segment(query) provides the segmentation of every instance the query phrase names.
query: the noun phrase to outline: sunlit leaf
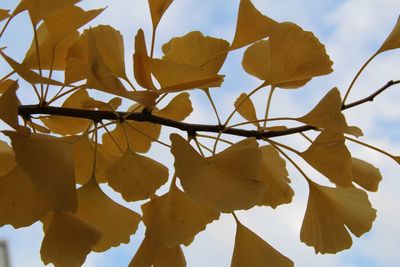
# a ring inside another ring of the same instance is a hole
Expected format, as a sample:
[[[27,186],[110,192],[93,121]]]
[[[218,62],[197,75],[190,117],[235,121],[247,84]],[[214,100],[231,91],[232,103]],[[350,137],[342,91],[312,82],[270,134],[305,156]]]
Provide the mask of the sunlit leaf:
[[[353,127],[349,127],[344,116],[341,111],[342,102],[338,88],[334,88],[329,91],[315,107],[307,114],[297,119],[298,121],[317,127],[336,132],[342,132],[352,134],[357,136],[361,136],[362,134],[361,130],[357,128]]]
[[[3,176],[0,177],[0,226],[8,224],[12,225],[15,228],[25,227],[31,225],[46,215],[46,214],[54,209],[52,205],[45,195],[38,192],[32,182],[31,178],[26,175],[17,165],[13,169]]]
[[[305,160],[313,167],[328,178],[332,182],[339,186],[346,187],[352,186],[353,177],[352,172],[352,162],[351,155],[345,144],[345,139],[343,135],[344,134],[326,131],[323,131],[316,139],[307,150],[301,153],[300,155]]]
[[[241,209],[248,209],[259,203],[266,189],[264,184],[261,179],[260,170],[262,155],[261,151],[256,140],[252,138],[246,139],[233,145],[227,149],[211,157],[204,158],[185,140],[177,134],[171,134],[170,138],[172,143],[171,151],[175,159],[175,170],[186,193],[193,199],[202,203],[210,204],[221,212],[230,212]]]
[[[63,86],[64,86],[64,84],[60,82],[44,77],[40,76],[40,75],[33,71],[27,66],[19,63],[14,60],[6,55],[1,49],[0,53],[5,60],[16,73],[26,81],[32,84],[39,84],[39,83],[52,85]]]
[[[294,192],[290,186],[289,187],[290,180],[288,177],[288,173],[286,169],[286,164],[285,160],[281,158],[278,152],[271,146],[264,146],[260,147],[263,156],[262,160],[261,171],[261,177],[267,189],[260,203],[262,205],[271,206],[273,209],[282,204],[286,204],[291,202],[294,194]]]
[[[352,169],[353,181],[362,187],[366,190],[373,192],[377,192],[379,184],[382,179],[379,169],[375,167],[371,164],[367,162],[357,158],[352,157]]]
[[[44,116],[40,118],[43,123],[54,133],[65,135],[75,135],[84,131],[88,128],[91,123],[92,122],[86,119],[65,117],[61,116],[56,116]],[[74,108],[81,109],[83,108],[82,103],[85,101],[92,99],[88,94],[86,90],[80,89],[69,96],[62,105],[61,107],[66,108]]]
[[[120,193],[126,201],[134,201],[146,199],[153,195],[159,187],[167,181],[168,177],[168,170],[165,166],[150,158],[135,153],[128,149],[124,155],[119,159],[111,164],[107,171],[108,184],[116,191]]]
[[[54,212],[51,218],[51,220],[45,232],[45,236],[43,240],[40,252],[42,260],[46,265],[52,263],[58,267],[80,267],[85,261],[86,257],[101,238],[102,234],[95,227],[80,220],[69,213],[63,212]]]
[[[229,48],[229,43],[223,39],[219,39],[203,35],[200,31],[193,31],[181,37],[175,37],[161,47],[164,54],[163,59],[182,64],[185,64],[197,67],[201,67],[214,73],[218,73],[222,66],[226,58]]]
[[[242,93],[237,99],[234,104],[235,107],[238,113],[249,122],[257,121],[257,116],[255,108],[253,103],[246,93]],[[260,127],[259,122],[255,122],[253,123],[256,127]]]
[[[9,10],[1,9],[0,10],[0,22],[10,17],[10,15]]]
[[[378,51],[378,53],[394,49],[400,48],[400,17],[399,17],[392,31],[380,48]]]
[[[310,191],[307,208],[303,222],[300,235],[301,241],[310,246],[314,247],[316,253],[336,253],[342,250],[350,248],[352,244],[352,240],[348,230],[358,237],[370,230],[376,217],[376,210],[372,208],[367,195],[364,191],[353,187],[345,188],[338,187],[332,188],[319,185],[313,182],[309,181],[309,185]]]
[[[45,195],[53,204],[57,210],[68,211],[76,211],[77,199],[72,152],[70,146],[65,142],[60,139],[51,136],[31,133],[29,136],[24,136],[18,133],[9,131],[4,133],[11,139],[16,161],[23,171],[31,178],[33,183],[37,190]]]
[[[153,27],[153,29],[156,29],[162,17],[170,5],[172,4],[173,0],[148,0],[151,16]]]
[[[183,92],[174,97],[168,104],[168,105],[161,109],[162,110],[157,110],[153,111],[154,115],[174,120],[178,121],[182,121],[186,119],[192,112],[193,111],[192,104],[189,97],[190,97],[189,93],[185,92]]]
[[[173,184],[170,191],[161,197],[157,197],[142,206],[143,216],[143,221],[147,228],[145,236],[157,244],[156,250],[167,248],[171,249],[182,244],[188,246],[197,234],[205,229],[206,225],[219,218],[219,212],[206,205],[198,203],[191,199]]]
[[[253,266],[262,267],[287,267],[294,266],[293,262],[288,258],[283,255],[278,251],[257,235],[251,231],[243,225],[237,220],[237,226],[234,249],[231,263],[231,267],[255,267]]]
[[[17,81],[15,81],[10,83],[6,82],[8,87],[3,93],[0,97],[0,119],[7,123],[8,125],[17,130],[18,130],[19,126],[18,121],[18,111],[19,101],[17,97],[16,92],[17,91],[19,86]]]
[[[93,248],[94,251],[99,252],[105,251],[112,247],[118,246],[122,243],[129,243],[131,235],[135,233],[141,219],[140,215],[118,204],[111,199],[104,193],[93,179],[85,185],[78,189],[78,208],[75,215],[78,218],[92,225],[102,232],[102,236],[100,240]]]
[[[262,39],[268,37],[274,28],[278,23],[275,21],[261,14],[255,7],[250,0],[241,0],[240,3],[237,21],[235,36],[230,48],[232,50],[237,49],[250,44],[254,42]]]
[[[135,52],[133,57],[134,61],[134,75],[136,80],[138,84],[144,88],[151,90],[157,90],[152,80],[151,65],[151,60],[147,53],[147,51],[144,33],[142,29],[140,29],[137,34],[135,38]]]
[[[253,44],[247,48],[243,56],[242,65],[245,71],[249,74],[256,77],[261,80],[265,81],[268,80],[271,72],[271,57],[270,44],[269,40],[262,40]]]

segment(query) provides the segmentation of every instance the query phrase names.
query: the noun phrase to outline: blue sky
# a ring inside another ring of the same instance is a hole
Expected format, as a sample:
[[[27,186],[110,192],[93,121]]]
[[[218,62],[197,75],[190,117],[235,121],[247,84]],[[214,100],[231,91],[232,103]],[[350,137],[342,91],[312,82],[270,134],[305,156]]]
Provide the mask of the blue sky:
[[[334,63],[334,73],[326,77],[316,78],[305,87],[295,91],[278,91],[274,97],[270,116],[297,116],[305,113],[330,89],[336,85],[343,92],[362,63],[377,50],[394,25],[400,12],[400,0],[352,0],[342,1],[328,0],[324,1],[308,0],[253,0],[254,4],[265,14],[279,21],[292,21],[307,30],[313,31],[325,46]],[[293,187],[296,193],[293,203],[274,210],[265,207],[237,213],[242,222],[301,267],[316,266],[339,267],[397,267],[400,261],[398,250],[400,210],[400,189],[399,166],[385,157],[364,148],[350,144],[354,155],[365,159],[379,168],[384,178],[377,193],[370,194],[370,200],[378,211],[378,216],[371,231],[360,239],[354,238],[352,249],[333,255],[315,255],[313,250],[300,242],[299,234],[308,194],[306,183],[290,165],[289,170]],[[181,36],[193,30],[199,30],[207,35],[232,40],[235,28],[239,0],[176,0],[163,18],[158,31],[156,57],[161,55],[160,46],[174,36]],[[400,155],[400,114],[398,106],[400,91],[397,86],[381,96],[376,101],[346,112],[349,122],[361,127],[365,134],[363,140]],[[132,73],[131,60],[134,36],[139,28],[143,28],[149,41],[151,24],[146,0],[85,0],[80,5],[86,8],[109,6],[91,25],[110,24],[124,33],[126,52],[127,73]],[[199,234],[191,246],[184,249],[188,267],[220,267],[229,266],[234,241],[235,225],[231,216],[223,215],[219,221],[207,227],[206,231]],[[221,72],[226,75],[224,87],[212,90],[212,94],[224,118],[231,111],[235,100],[243,92],[248,92],[260,83],[241,69],[242,50],[231,53]],[[8,240],[11,251],[11,260],[14,267],[26,266],[33,267],[43,266],[40,260],[39,252],[42,235],[40,223],[32,227],[18,230],[7,227],[0,228],[0,239]],[[365,96],[392,79],[400,79],[400,52],[395,51],[382,54],[368,67],[355,86],[349,100],[354,100]],[[91,267],[126,266],[135,252],[143,237],[143,224],[128,245],[123,245],[102,254],[90,253],[84,266]],[[19,16],[0,42],[0,46],[7,45],[7,53],[20,61],[31,42],[32,33],[26,16]],[[209,122],[213,115],[205,97],[196,92],[192,95],[195,111],[187,120],[193,122]],[[149,154],[171,167],[173,160],[167,150],[155,145]],[[267,95],[261,93],[254,101],[262,115]],[[0,2],[0,8],[14,8],[18,2],[14,0],[6,0]],[[20,89],[20,95],[24,102],[29,102],[31,95]],[[320,175],[307,166],[302,166],[309,174],[318,179]],[[9,67],[1,60],[0,74],[6,74]],[[139,204],[130,204],[133,209],[140,211]],[[117,200],[122,201],[114,192],[107,190]],[[163,138],[167,140],[169,131],[164,131]],[[297,140],[288,139],[289,143]]]

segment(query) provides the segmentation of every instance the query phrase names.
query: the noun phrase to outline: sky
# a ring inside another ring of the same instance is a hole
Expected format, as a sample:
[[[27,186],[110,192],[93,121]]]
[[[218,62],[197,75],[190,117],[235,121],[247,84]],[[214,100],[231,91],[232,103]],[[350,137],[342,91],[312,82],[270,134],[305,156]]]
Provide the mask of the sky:
[[[256,7],[263,13],[280,22],[290,21],[315,34],[326,47],[327,51],[334,63],[334,72],[328,76],[315,78],[303,88],[296,90],[278,90],[274,96],[270,117],[299,116],[310,110],[329,89],[337,86],[343,93],[359,68],[380,46],[393,27],[400,13],[400,0],[327,0],[323,1],[309,0],[252,0]],[[314,266],[339,267],[397,267],[400,261],[398,242],[400,238],[400,187],[399,166],[390,159],[375,152],[353,144],[348,143],[353,155],[368,161],[380,169],[383,179],[378,192],[369,194],[370,200],[379,213],[371,231],[360,238],[353,237],[353,248],[334,255],[316,255],[313,249],[300,242],[299,235],[308,195],[307,184],[291,165],[287,164],[295,195],[292,204],[281,206],[275,210],[265,207],[237,212],[241,222],[301,267]],[[232,40],[234,34],[239,0],[175,0],[165,15],[158,29],[155,56],[161,56],[161,45],[176,36],[181,36],[193,30],[199,30],[206,35]],[[399,87],[393,87],[374,101],[345,112],[349,124],[360,126],[366,135],[360,139],[400,156],[400,115],[398,104],[400,97]],[[124,34],[127,72],[132,74],[131,59],[134,37],[139,27],[145,31],[147,40],[151,37],[151,21],[146,0],[84,0],[80,5],[87,9],[108,6],[106,10],[89,25],[110,24]],[[200,233],[191,245],[184,249],[188,267],[220,267],[229,266],[234,243],[235,223],[231,216],[223,215],[220,220],[208,225],[206,231]],[[248,92],[261,83],[256,79],[246,74],[241,67],[243,48],[230,54],[221,72],[226,75],[223,87],[211,91],[223,119],[229,114],[237,97],[243,92]],[[39,253],[42,236],[41,225],[37,223],[31,227],[15,230],[7,226],[0,229],[0,238],[8,241],[13,267],[42,267]],[[372,62],[358,80],[350,96],[350,101],[367,96],[390,80],[400,79],[400,51],[391,51],[382,54]],[[141,224],[137,233],[131,237],[131,242],[101,254],[90,253],[84,267],[126,266],[134,254],[143,237],[144,228]],[[20,62],[31,42],[32,32],[26,16],[20,16],[13,23],[0,42],[0,47],[7,45],[6,52]],[[186,121],[208,124],[214,116],[205,96],[195,91],[191,97],[195,111]],[[169,151],[155,144],[149,154],[171,168],[173,161]],[[258,95],[254,100],[259,112],[262,116],[266,99],[266,92]],[[0,8],[14,8],[18,2],[14,0],[2,0]],[[313,178],[320,179],[321,175],[303,163],[302,167]],[[31,94],[18,90],[24,102],[29,102]],[[7,65],[0,61],[0,76],[8,71]],[[115,192],[105,189],[113,198],[124,203]],[[124,204],[140,212],[140,204]],[[169,129],[164,131],[161,138],[168,140]],[[298,140],[287,138],[288,144],[295,144]]]

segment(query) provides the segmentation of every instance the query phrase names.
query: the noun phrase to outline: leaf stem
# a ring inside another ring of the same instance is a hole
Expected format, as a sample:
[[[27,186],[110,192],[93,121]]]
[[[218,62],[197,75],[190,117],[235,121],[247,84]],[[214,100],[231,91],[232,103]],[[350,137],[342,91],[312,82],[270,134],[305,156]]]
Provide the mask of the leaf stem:
[[[212,98],[208,88],[203,90],[207,96],[210,103],[213,109],[218,121],[218,124],[221,125],[221,122],[218,111],[214,102]]]
[[[272,86],[270,91],[268,97],[265,113],[264,119],[265,119],[263,123],[263,128],[265,128],[267,123],[268,118],[271,104],[273,93],[275,91],[275,87],[273,86]]]

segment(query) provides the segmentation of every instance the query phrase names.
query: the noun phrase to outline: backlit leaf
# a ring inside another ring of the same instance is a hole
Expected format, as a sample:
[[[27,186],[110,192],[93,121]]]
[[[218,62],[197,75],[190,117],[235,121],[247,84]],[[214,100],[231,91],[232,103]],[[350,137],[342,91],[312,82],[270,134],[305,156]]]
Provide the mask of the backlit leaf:
[[[183,92],[174,97],[167,106],[166,106],[160,110],[154,110],[153,113],[154,115],[178,121],[182,121],[186,119],[192,112],[193,111],[192,104],[189,97],[190,97],[189,93],[185,92]]]
[[[136,80],[138,84],[144,88],[151,90],[157,90],[152,80],[151,67],[151,58],[148,56],[147,51],[144,33],[142,29],[140,29],[137,34],[135,38],[135,52],[133,57],[134,61],[134,75]]]
[[[84,222],[69,213],[63,212],[54,212],[51,218],[51,221],[46,230],[40,251],[42,260],[46,265],[52,263],[58,267],[80,267],[85,261],[86,257],[101,238],[102,234],[95,228],[91,225]]]
[[[0,22],[9,17],[10,17],[10,15],[9,10],[1,9],[0,10]]]
[[[261,80],[265,81],[268,80],[271,72],[271,57],[270,44],[269,40],[262,40],[253,44],[247,48],[243,56],[242,65],[245,71],[249,74],[256,77]]]
[[[118,246],[122,243],[128,244],[130,240],[130,236],[136,232],[139,223],[141,219],[140,215],[118,204],[111,199],[104,193],[93,179],[85,185],[78,189],[78,208],[75,215],[78,218],[92,225],[102,232],[102,236],[100,240],[93,248],[94,251],[99,252],[105,251],[112,247]]]
[[[193,147],[185,140],[177,134],[171,134],[170,138],[172,143],[171,151],[175,159],[175,168],[176,174],[180,179],[185,192],[193,199],[202,203],[210,204],[218,210],[226,213],[241,209],[248,209],[259,203],[266,189],[260,175],[260,169],[262,157],[261,151],[256,140],[252,138],[247,139],[237,143],[212,157],[204,158],[195,151]]]
[[[400,48],[400,17],[399,17],[396,24],[393,29],[389,36],[387,38],[378,51],[378,53],[379,53],[390,50]]]
[[[242,93],[237,99],[234,104],[235,107],[238,113],[249,122],[256,121],[257,121],[257,116],[255,108],[253,103],[246,93]],[[259,123],[257,122],[252,123],[257,127],[259,127]]]
[[[255,267],[253,266],[262,267],[287,267],[294,266],[293,262],[288,258],[283,255],[257,235],[251,231],[243,225],[237,220],[237,228],[236,233],[234,250],[232,258],[231,267]]]
[[[16,161],[21,168],[31,179],[38,192],[43,193],[53,204],[57,210],[74,212],[76,210],[77,200],[72,152],[70,146],[65,142],[58,138],[46,135],[32,133],[28,137],[18,133],[9,131],[4,133],[11,139]]]
[[[235,36],[230,48],[232,50],[240,48],[248,45],[254,42],[262,39],[268,37],[274,28],[278,23],[275,21],[261,14],[255,7],[250,0],[241,0],[240,3],[237,21]]]
[[[310,191],[307,208],[301,230],[301,241],[310,246],[314,247],[316,253],[336,253],[342,250],[350,248],[352,244],[352,240],[348,230],[358,237],[369,231],[376,216],[376,210],[372,208],[367,195],[364,191],[353,187],[345,188],[338,187],[333,188],[322,186],[308,180]]]
[[[6,82],[8,87],[0,97],[0,119],[7,123],[8,125],[17,130],[19,129],[18,118],[18,111],[19,101],[17,97],[16,92],[17,91],[19,86],[17,81],[10,83]]]
[[[153,29],[156,29],[162,17],[170,5],[172,4],[173,0],[148,0],[151,16],[153,27]]]
[[[0,140],[0,176],[2,176],[6,174],[10,171],[16,166],[15,157],[14,151],[12,149],[8,144]]]
[[[134,201],[146,199],[153,195],[159,187],[167,181],[168,177],[168,170],[166,167],[150,158],[135,153],[128,149],[124,155],[116,161],[111,164],[107,171],[108,184],[116,191],[120,193],[126,201]]]
[[[377,192],[379,184],[382,179],[379,169],[375,167],[371,164],[367,162],[357,158],[352,157],[352,167],[353,181],[362,187],[366,190],[373,192]]]
[[[305,160],[313,167],[328,178],[332,182],[339,186],[346,187],[352,186],[353,177],[352,174],[352,162],[351,155],[345,144],[345,139],[343,135],[344,134],[326,131],[323,131],[316,139],[307,150],[301,153],[300,155]]]

